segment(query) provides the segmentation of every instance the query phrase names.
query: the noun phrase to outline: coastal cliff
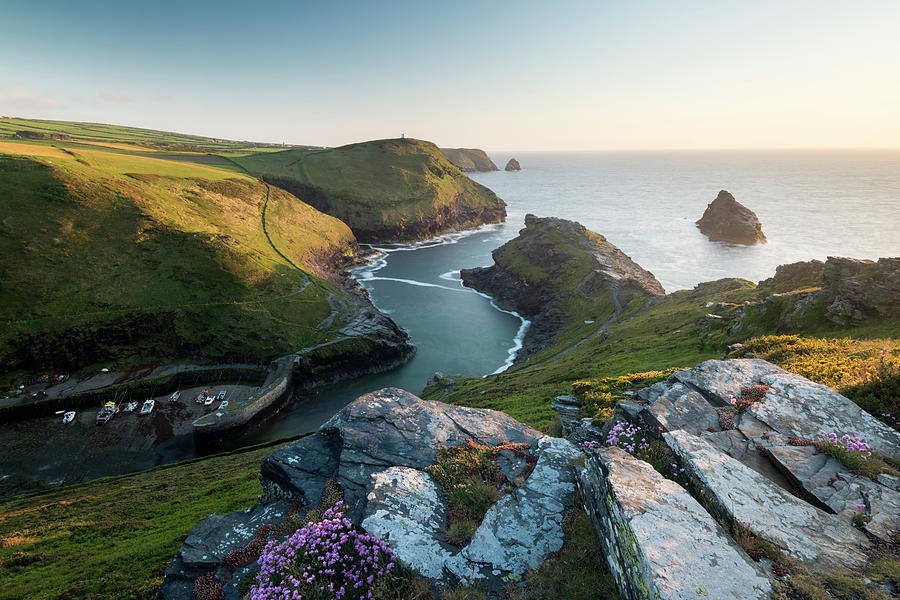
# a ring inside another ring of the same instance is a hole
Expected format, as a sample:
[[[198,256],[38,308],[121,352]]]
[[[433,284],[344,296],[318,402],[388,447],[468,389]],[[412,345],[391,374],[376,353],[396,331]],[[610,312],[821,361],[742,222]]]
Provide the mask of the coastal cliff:
[[[478,149],[456,148],[441,148],[440,150],[450,161],[464,172],[490,172],[499,170],[484,150]]]
[[[664,294],[662,286],[651,273],[643,269],[602,236],[575,222],[556,218],[541,218],[528,214],[519,236],[492,252],[495,264],[490,267],[462,270],[461,275],[464,284],[492,296],[501,308],[515,311],[533,321],[524,341],[522,356],[527,356],[547,346],[561,329],[578,318],[588,317],[592,321],[602,322],[620,315],[634,299],[645,301]]]
[[[370,141],[331,149],[298,149],[240,157],[233,159],[251,173],[274,185],[286,190],[323,212],[336,217],[348,225],[360,242],[424,240],[448,232],[504,221],[506,217],[505,203],[489,189],[470,179],[432,143],[408,138]]]

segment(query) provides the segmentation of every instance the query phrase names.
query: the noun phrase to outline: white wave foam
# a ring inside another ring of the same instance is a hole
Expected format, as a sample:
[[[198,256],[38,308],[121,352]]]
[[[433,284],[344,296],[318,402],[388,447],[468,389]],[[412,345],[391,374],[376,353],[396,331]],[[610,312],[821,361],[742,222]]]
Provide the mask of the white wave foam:
[[[442,289],[456,292],[457,291],[464,291],[457,288],[450,287],[437,284],[430,283],[407,279],[386,277],[370,277],[365,281],[390,281],[409,284],[410,285],[421,287],[429,287]]]
[[[441,279],[451,281],[460,281],[460,270],[454,270],[443,273],[438,277]]]

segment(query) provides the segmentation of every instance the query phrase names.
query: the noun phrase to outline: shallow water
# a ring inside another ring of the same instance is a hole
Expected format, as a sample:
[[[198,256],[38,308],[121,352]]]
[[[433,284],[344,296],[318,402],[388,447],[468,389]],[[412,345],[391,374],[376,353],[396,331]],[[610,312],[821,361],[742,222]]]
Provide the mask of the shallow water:
[[[521,319],[498,311],[487,299],[459,286],[458,269],[491,264],[490,251],[518,234],[527,213],[574,219],[603,235],[656,276],[668,291],[693,287],[699,282],[734,276],[756,281],[771,276],[779,264],[837,255],[872,259],[900,254],[900,150],[888,151],[565,153],[516,153],[523,171],[473,174],[473,178],[497,192],[508,203],[508,223],[463,235],[451,235],[434,244],[387,248],[378,262],[355,273],[378,307],[408,329],[420,351],[410,363],[392,372],[325,387],[303,396],[251,440],[260,441],[312,430],[358,395],[390,385],[418,393],[435,371],[472,376],[488,375],[504,367],[523,332]],[[748,247],[709,242],[693,224],[723,187],[758,215],[769,243]],[[492,152],[495,163],[504,165],[510,156]]]

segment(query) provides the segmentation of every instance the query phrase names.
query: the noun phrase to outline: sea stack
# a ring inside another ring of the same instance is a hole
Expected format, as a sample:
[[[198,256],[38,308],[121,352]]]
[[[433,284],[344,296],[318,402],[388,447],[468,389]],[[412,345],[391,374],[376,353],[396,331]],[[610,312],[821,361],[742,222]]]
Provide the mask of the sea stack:
[[[729,192],[721,190],[715,200],[708,205],[702,217],[696,223],[702,233],[712,241],[721,241],[738,244],[751,245],[757,243],[766,243],[766,238],[761,229],[761,225],[755,213],[735,200]]]
[[[519,162],[515,158],[511,158],[506,165],[504,171],[520,171],[521,169]]]

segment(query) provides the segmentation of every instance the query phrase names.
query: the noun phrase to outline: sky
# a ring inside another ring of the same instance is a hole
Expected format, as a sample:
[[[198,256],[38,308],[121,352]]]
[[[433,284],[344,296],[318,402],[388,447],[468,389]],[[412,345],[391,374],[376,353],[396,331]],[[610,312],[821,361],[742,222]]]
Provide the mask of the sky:
[[[334,146],[370,139],[406,136],[434,141],[441,146],[527,151],[743,148],[819,148],[900,147],[900,2],[893,0],[835,1],[553,1],[483,2],[309,1],[126,2],[0,0],[0,115],[111,123],[251,141]]]

